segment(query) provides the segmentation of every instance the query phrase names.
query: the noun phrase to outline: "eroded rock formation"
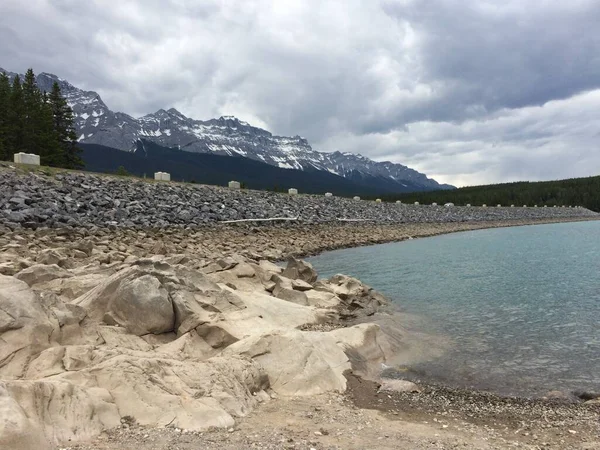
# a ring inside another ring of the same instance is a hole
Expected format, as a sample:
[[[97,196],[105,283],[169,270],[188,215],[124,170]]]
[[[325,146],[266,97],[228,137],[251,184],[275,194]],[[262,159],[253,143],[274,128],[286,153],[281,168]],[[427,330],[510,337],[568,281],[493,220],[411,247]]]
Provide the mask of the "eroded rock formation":
[[[89,248],[82,248],[81,265],[74,269],[54,258],[18,270],[14,276],[0,274],[0,424],[0,447],[48,449],[63,442],[88,439],[108,428],[119,426],[124,418],[147,426],[168,426],[200,431],[212,426],[229,427],[271,395],[310,395],[346,389],[343,373],[359,360],[362,368],[369,366],[375,371],[392,351],[393,344],[375,323],[351,326],[349,319],[371,313],[387,303],[384,298],[356,280],[341,276],[319,281],[313,268],[303,261],[291,259],[285,269],[265,260],[251,260],[238,255],[212,260],[160,255],[149,258],[135,258],[106,267]],[[306,331],[325,324],[328,331]]]

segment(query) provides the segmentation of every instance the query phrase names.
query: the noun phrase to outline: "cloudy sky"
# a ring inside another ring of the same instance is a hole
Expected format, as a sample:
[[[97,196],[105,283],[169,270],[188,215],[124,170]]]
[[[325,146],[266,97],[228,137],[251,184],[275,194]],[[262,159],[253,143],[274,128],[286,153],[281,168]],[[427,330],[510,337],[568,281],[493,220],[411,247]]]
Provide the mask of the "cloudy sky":
[[[20,73],[29,67],[59,75],[79,87],[97,91],[110,108],[138,116],[171,106],[198,120],[230,114],[281,135],[303,135],[317,150],[358,152],[378,160],[389,160],[405,164],[444,182],[462,185],[530,179],[541,180],[600,174],[600,2],[593,0],[118,0],[0,0],[0,67]]]

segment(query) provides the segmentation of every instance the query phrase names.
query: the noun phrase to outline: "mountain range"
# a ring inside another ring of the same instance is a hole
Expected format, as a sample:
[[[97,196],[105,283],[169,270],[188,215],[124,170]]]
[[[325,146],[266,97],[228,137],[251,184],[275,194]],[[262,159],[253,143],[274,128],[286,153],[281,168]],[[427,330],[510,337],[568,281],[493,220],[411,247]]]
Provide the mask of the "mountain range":
[[[274,135],[268,131],[251,125],[232,116],[225,116],[205,121],[190,118],[173,108],[167,110],[163,109],[136,119],[127,114],[110,110],[98,93],[80,89],[53,74],[41,73],[36,78],[39,88],[50,92],[53,82],[58,82],[62,92],[74,113],[74,123],[79,142],[83,144],[95,144],[128,152],[136,152],[140,147],[140,142],[149,142],[167,148],[196,153],[244,157],[284,169],[292,169],[304,171],[325,171],[364,186],[379,187],[382,192],[400,192],[453,189],[451,185],[441,184],[425,175],[403,165],[387,161],[377,162],[361,155],[338,151],[329,153],[313,150],[308,141],[300,136],[287,137]],[[6,71],[10,77],[17,75]]]

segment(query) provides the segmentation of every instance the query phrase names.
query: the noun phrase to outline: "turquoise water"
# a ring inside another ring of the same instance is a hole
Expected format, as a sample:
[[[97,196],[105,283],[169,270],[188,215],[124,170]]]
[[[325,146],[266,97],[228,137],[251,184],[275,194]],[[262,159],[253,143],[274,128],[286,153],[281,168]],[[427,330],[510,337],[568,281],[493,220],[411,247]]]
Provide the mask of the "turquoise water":
[[[309,259],[322,277],[344,272],[387,294],[403,311],[423,317],[424,331],[445,336],[451,344],[444,355],[413,368],[421,376],[457,386],[484,389],[511,395],[542,395],[554,389],[567,391],[582,390],[600,391],[600,221],[482,230],[330,252]]]

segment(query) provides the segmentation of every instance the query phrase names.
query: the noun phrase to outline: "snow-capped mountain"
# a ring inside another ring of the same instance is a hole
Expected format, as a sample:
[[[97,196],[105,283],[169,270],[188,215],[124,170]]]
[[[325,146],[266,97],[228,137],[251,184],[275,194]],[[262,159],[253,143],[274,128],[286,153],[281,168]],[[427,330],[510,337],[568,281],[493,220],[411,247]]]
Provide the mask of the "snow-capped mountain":
[[[107,146],[126,151],[136,151],[138,139],[147,140],[166,147],[177,148],[185,151],[247,157],[283,168],[303,170],[323,170],[354,180],[375,179],[387,184],[399,183],[401,188],[409,186],[415,190],[448,189],[454,186],[443,185],[421,173],[400,164],[388,162],[377,162],[363,156],[346,152],[336,152],[330,153],[313,150],[307,140],[299,136],[288,137],[275,135],[230,116],[204,121],[189,118],[173,108],[167,110],[161,109],[138,119],[123,113],[111,111],[96,92],[82,90],[72,85],[67,81],[47,73],[42,73],[36,77],[41,90],[50,91],[53,82],[57,81],[74,113],[76,131],[80,142]]]

